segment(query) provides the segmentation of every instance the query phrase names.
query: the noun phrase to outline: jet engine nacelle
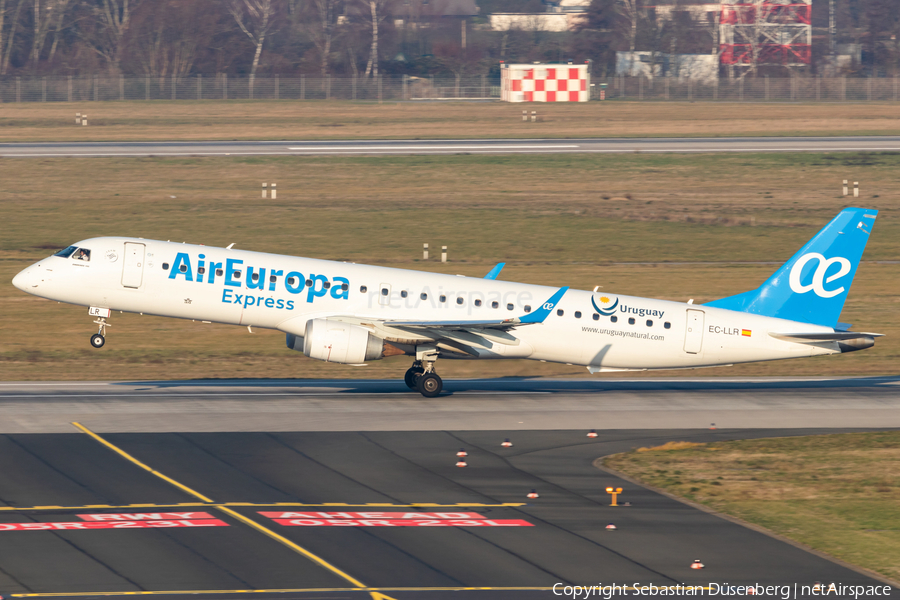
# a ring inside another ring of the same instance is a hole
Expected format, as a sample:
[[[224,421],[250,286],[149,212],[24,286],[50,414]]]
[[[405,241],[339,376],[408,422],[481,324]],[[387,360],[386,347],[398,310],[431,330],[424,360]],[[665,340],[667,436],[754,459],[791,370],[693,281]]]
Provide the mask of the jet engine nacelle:
[[[383,358],[385,354],[385,341],[373,335],[366,328],[342,322],[323,319],[314,319],[307,322],[304,338],[293,336],[295,340],[287,339],[289,347],[299,350],[299,343],[302,339],[302,351],[308,357],[328,362],[348,364],[358,364]]]

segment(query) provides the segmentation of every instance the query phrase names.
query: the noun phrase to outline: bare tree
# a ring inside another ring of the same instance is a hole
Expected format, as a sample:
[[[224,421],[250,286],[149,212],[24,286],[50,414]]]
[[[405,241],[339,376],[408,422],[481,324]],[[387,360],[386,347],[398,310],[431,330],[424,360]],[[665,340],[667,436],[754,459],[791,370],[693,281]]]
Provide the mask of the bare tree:
[[[199,49],[210,47],[217,31],[221,29],[220,23],[209,15],[203,4],[192,0],[157,0],[152,3],[145,3],[135,10],[132,17],[132,31],[129,37],[127,67],[134,69],[136,62],[145,74],[161,78],[168,76],[183,77],[190,73],[197,58]]]
[[[15,39],[19,24],[19,17],[22,6],[25,4],[26,0],[19,0],[10,26],[9,39],[7,40],[6,49],[2,57],[2,64],[0,64],[0,75],[5,75],[8,70],[10,58],[12,53]],[[1,20],[5,16],[5,0],[4,1],[0,15]],[[0,20],[0,32],[2,32],[3,21]],[[2,52],[2,43],[0,43],[0,52]]]
[[[266,37],[274,26],[274,10],[272,0],[232,0],[229,4],[229,10],[239,27],[248,37],[255,46],[255,51],[252,63],[249,82],[252,97],[255,76]]]
[[[323,78],[327,77],[329,70],[329,60],[331,51],[335,20],[335,12],[337,0],[312,0],[316,14],[316,25],[309,28],[310,36],[318,50],[321,56],[321,73]]]
[[[56,53],[58,48],[60,34],[63,28],[64,20],[69,4],[69,0],[58,0],[59,7],[56,11],[57,21],[54,30],[53,41],[48,58],[48,65],[52,65]]]
[[[44,0],[43,7],[41,0],[33,0],[33,28],[32,49],[31,53],[32,69],[36,69],[47,37],[54,23],[56,24],[57,34],[54,40],[54,53],[59,30],[62,25],[62,20],[70,0]]]
[[[80,20],[79,35],[88,45],[91,49],[106,61],[108,68],[111,72],[120,72],[121,59],[125,44],[126,35],[130,26],[132,9],[136,7],[140,0],[89,0],[86,4],[90,10],[90,18],[84,18]]]
[[[385,17],[387,6],[390,0],[367,0],[369,10],[371,14],[371,19],[372,37],[371,48],[365,75],[367,78],[371,72],[374,77],[378,78],[378,67],[379,21]]]

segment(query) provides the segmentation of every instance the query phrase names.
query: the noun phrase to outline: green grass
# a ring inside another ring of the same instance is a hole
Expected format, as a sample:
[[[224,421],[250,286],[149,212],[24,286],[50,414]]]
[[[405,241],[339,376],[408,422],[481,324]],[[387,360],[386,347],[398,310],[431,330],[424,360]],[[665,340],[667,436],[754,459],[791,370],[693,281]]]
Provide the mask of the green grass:
[[[653,486],[778,533],[820,551],[879,573],[896,581],[900,579],[900,431],[890,431],[712,443],[674,449],[666,446],[637,450],[605,458],[604,464]]]
[[[848,355],[704,371],[711,375],[835,375],[895,373],[900,351],[900,265],[870,262],[900,260],[899,154],[858,154],[453,156],[445,157],[293,157],[0,159],[0,203],[3,209],[0,275],[5,282],[26,265],[77,240],[102,235],[124,235],[191,242],[280,253],[481,276],[497,262],[505,261],[504,279],[590,289],[599,284],[609,292],[702,302],[759,286],[778,265],[736,262],[783,262],[851,200],[839,195],[843,177],[861,181],[864,196],[856,202],[881,211],[842,319],[864,330],[890,334],[870,350]],[[29,297],[8,285],[0,285],[0,298],[6,317],[0,360],[4,380],[51,377],[87,379],[210,376],[395,376],[404,368],[397,359],[373,363],[364,369],[323,365],[284,349],[281,335],[131,315],[114,316],[109,345],[99,353],[88,349],[86,339],[92,328],[85,310]],[[583,368],[516,362],[446,362],[441,371],[448,375],[585,375]],[[424,241],[438,257],[440,245],[449,245],[450,264],[420,260]],[[278,183],[278,201],[260,199],[262,181]]]

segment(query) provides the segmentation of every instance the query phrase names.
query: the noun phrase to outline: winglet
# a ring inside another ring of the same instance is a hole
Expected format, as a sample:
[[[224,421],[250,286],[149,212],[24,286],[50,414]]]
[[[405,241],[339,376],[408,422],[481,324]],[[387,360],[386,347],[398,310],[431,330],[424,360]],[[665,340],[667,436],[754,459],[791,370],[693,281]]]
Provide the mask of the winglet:
[[[542,323],[547,317],[553,309],[559,302],[565,293],[568,291],[569,287],[567,286],[561,288],[536,310],[523,316],[519,320],[523,323]]]
[[[501,262],[494,267],[485,275],[484,279],[495,280],[498,276],[505,265],[505,263]]]

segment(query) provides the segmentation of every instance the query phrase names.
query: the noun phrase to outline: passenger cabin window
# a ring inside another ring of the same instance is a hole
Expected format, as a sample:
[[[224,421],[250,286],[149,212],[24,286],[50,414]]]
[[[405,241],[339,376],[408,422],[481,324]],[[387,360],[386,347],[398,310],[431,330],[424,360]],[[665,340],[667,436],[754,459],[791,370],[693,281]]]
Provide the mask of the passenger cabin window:
[[[70,257],[77,248],[76,246],[70,246],[61,250],[53,255],[56,256],[66,258]]]
[[[406,298],[408,297],[408,293],[405,289],[400,292],[401,298]]]
[[[313,285],[313,283],[311,279],[306,279],[305,281],[305,285],[308,287],[312,287]]]
[[[514,304],[510,303],[508,304],[507,305],[507,310],[511,311],[514,310]]]
[[[492,301],[491,307],[495,309],[499,308],[499,303],[495,301],[493,303]]]
[[[169,263],[165,263],[165,261],[162,265],[162,269],[164,270],[168,270],[169,268]]]
[[[530,305],[526,305],[524,308],[524,312],[526,313],[530,313],[531,311],[531,307]]]
[[[581,318],[582,314],[580,311],[576,311],[574,314],[575,318]]]
[[[384,296],[388,296],[389,294],[389,289],[385,287],[381,289],[381,295]]]
[[[664,324],[664,328],[666,329],[670,329],[671,327],[671,323],[669,322],[665,322]]]
[[[182,263],[179,268],[179,269],[182,273],[187,272],[188,268],[186,264]]]
[[[91,251],[88,249],[78,248],[72,256],[73,259],[88,262],[90,261],[90,255]]]
[[[652,327],[653,326],[653,322],[652,320],[648,320],[647,319],[646,324],[648,327]]]
[[[273,275],[270,275],[269,280],[272,284],[273,283],[277,282],[277,276]]]
[[[618,319],[617,316],[614,315],[610,317],[610,321],[613,323],[616,323]]]
[[[557,315],[559,316],[563,316],[564,315],[564,311],[562,309],[558,309],[557,311]]]
[[[348,291],[349,289],[349,284],[345,283],[344,282],[341,286],[341,290],[344,291]]]
[[[294,286],[296,281],[297,280],[293,277],[288,277],[287,280],[287,284],[290,286]],[[220,270],[217,270],[217,275],[220,275]]]
[[[223,270],[221,269],[216,269],[215,274],[220,277],[223,276]],[[167,266],[166,268],[168,268]]]
[[[594,313],[592,316],[592,319],[596,321],[599,320],[600,315],[598,313]]]
[[[204,267],[198,267],[198,274],[202,275],[205,274],[206,270],[206,268]]]
[[[629,317],[628,322],[630,325],[634,325],[635,324],[635,320],[634,318],[630,318]]]
[[[441,295],[439,298],[440,302],[442,303],[446,302],[446,297],[445,295]]]
[[[258,281],[259,277],[259,273],[253,273],[251,277],[253,281]]]
[[[427,300],[427,296],[428,297],[427,293],[421,293],[420,296],[421,300]]]
[[[462,297],[458,297],[456,300],[456,302],[458,305],[462,305],[464,303],[464,299]]]
[[[478,307],[482,306],[482,300],[478,299],[477,298],[474,302],[475,306]]]
[[[234,271],[234,276],[235,278],[240,279],[242,275],[242,271],[238,270]],[[186,265],[182,264],[182,270],[186,270]]]
[[[326,281],[326,282],[323,283],[323,288],[326,289],[330,289],[331,285],[331,283]]]
[[[363,285],[364,286],[360,286],[360,292],[362,293],[366,293],[367,291],[367,286]]]

